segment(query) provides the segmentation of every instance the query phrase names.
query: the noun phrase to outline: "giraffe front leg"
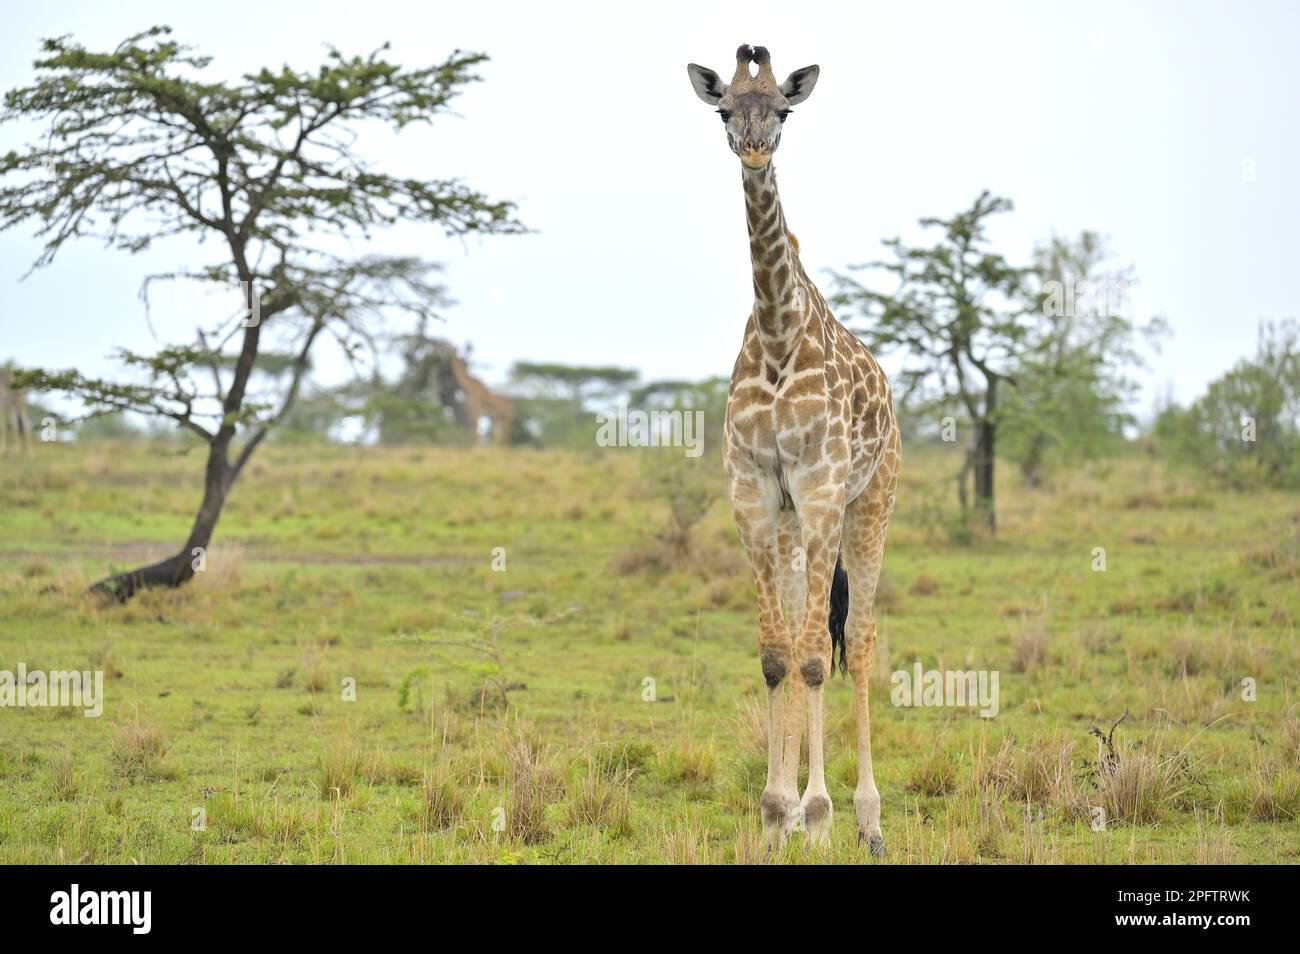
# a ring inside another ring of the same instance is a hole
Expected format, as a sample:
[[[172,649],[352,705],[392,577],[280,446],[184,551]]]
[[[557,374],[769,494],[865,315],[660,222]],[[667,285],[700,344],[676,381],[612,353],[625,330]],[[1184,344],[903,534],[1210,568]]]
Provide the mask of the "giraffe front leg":
[[[797,789],[786,769],[785,753],[790,722],[796,713],[785,708],[785,682],[790,672],[791,655],[788,639],[784,646],[767,645],[760,648],[760,662],[768,692],[768,768],[765,786],[760,801],[760,808],[765,838],[769,845],[783,845],[790,833],[800,827],[801,815]]]
[[[821,845],[829,841],[832,824],[833,808],[825,783],[824,772],[824,683],[813,684],[801,667],[801,675],[806,686],[808,723],[809,757],[808,783],[800,803],[800,813],[810,844]]]
[[[785,770],[789,713],[785,706],[785,683],[794,669],[793,645],[781,615],[778,570],[777,514],[779,510],[779,489],[762,485],[733,482],[731,490],[733,514],[754,575],[759,611],[759,662],[767,690],[768,769],[765,786],[760,801],[760,813],[768,845],[782,844],[799,821],[798,791],[789,783]]]
[[[884,459],[868,491],[848,506],[844,521],[843,556],[850,587],[849,610],[845,628],[847,661],[854,685],[858,757],[858,781],[853,800],[860,841],[865,843],[873,856],[885,855],[885,842],[881,827],[881,796],[874,780],[868,695],[877,631],[873,608],[875,594],[883,560],[885,538],[893,508],[899,463],[897,444]]]
[[[807,597],[801,630],[795,644],[795,659],[807,697],[809,764],[808,784],[799,805],[809,841],[816,845],[825,844],[829,839],[834,811],[824,778],[824,708],[825,682],[832,674],[831,640],[827,628],[828,604],[835,563],[838,554],[843,516],[843,489],[818,495],[807,495],[799,503],[807,565]]]
[[[787,633],[793,636],[801,632],[807,594],[807,585],[800,523],[794,510],[788,507],[778,514],[778,560],[777,571],[782,615]],[[798,783],[806,701],[803,680],[793,677],[786,680],[787,689],[784,724],[785,741],[781,786],[789,803],[799,803]],[[802,827],[801,815],[792,823],[792,827]]]

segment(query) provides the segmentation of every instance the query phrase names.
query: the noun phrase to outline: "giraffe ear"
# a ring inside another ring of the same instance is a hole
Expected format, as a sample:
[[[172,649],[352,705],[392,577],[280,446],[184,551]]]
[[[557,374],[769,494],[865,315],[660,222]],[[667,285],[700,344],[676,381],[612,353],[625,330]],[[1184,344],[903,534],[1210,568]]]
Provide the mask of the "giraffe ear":
[[[809,97],[817,81],[819,74],[819,68],[817,64],[794,71],[780,87],[782,93],[792,106],[801,103]]]
[[[709,105],[716,105],[725,94],[728,88],[727,84],[723,83],[717,73],[712,70],[692,63],[687,66],[692,85],[698,97]]]

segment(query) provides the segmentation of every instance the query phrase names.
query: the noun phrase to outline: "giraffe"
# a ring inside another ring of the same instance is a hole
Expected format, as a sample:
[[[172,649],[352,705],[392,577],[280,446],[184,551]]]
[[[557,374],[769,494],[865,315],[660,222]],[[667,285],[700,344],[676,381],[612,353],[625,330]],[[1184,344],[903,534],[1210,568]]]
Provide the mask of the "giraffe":
[[[860,839],[874,856],[884,854],[879,795],[871,763],[868,686],[876,634],[873,604],[901,463],[901,444],[889,381],[868,349],[836,320],[800,262],[798,245],[787,229],[771,160],[790,110],[808,98],[820,74],[817,65],[799,69],[778,85],[766,48],[741,45],[730,85],[709,69],[691,63],[687,69],[696,94],[720,113],[731,150],[740,158],[755,297],[731,379],[725,422],[724,469],[733,515],[753,573],[757,595],[759,663],[767,687],[768,771],[759,812],[768,844],[784,844],[792,831],[801,830],[812,845],[829,840],[833,810],[824,777],[824,681],[833,673],[838,592],[845,573],[850,589],[838,665],[853,677],[859,770],[853,805]],[[808,780],[802,798],[797,788],[805,713],[808,738]]]
[[[463,396],[463,406],[469,426],[477,435],[479,422],[484,415],[491,421],[493,437],[498,443],[508,446],[511,442],[512,406],[508,397],[494,393],[479,380],[471,374],[465,361],[454,349],[450,349],[449,364],[456,384]]]
[[[0,365],[0,453],[7,453],[8,430],[13,426],[17,437],[27,452],[31,453],[31,423],[28,415],[25,391],[13,388],[12,371]]]

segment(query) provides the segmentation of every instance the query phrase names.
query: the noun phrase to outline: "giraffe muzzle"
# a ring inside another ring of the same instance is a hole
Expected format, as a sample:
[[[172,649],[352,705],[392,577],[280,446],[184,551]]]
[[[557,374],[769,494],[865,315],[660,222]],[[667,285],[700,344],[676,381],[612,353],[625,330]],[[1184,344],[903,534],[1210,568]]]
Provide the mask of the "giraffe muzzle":
[[[764,167],[770,160],[771,154],[768,142],[764,140],[749,139],[744,142],[740,155],[743,164],[750,168],[756,169]]]

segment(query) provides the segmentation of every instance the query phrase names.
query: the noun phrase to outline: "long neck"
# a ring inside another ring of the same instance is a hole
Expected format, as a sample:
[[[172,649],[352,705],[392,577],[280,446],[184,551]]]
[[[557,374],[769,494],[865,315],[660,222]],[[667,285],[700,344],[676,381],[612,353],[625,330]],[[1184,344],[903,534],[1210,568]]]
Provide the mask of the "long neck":
[[[778,194],[772,162],[757,170],[744,167],[743,177],[755,299],[754,316],[764,350],[779,357],[789,354],[802,330],[805,314],[801,295],[797,293],[796,278],[798,266],[788,233]]]

